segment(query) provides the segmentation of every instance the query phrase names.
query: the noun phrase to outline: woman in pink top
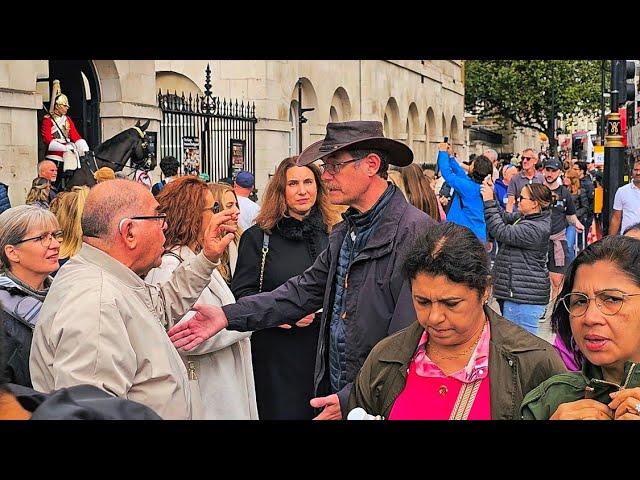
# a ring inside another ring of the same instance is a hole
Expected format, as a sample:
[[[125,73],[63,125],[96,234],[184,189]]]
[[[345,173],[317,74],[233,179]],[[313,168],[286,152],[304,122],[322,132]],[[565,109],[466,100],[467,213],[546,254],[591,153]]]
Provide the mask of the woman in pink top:
[[[519,419],[519,405],[524,395],[538,382],[566,369],[553,346],[497,314],[486,305],[491,293],[491,281],[488,256],[483,245],[468,227],[445,223],[433,227],[417,241],[405,260],[404,270],[411,283],[411,293],[416,313],[416,323],[378,343],[373,349],[355,380],[346,413],[357,407],[363,408],[370,414],[393,420],[416,419],[444,420],[449,419]]]

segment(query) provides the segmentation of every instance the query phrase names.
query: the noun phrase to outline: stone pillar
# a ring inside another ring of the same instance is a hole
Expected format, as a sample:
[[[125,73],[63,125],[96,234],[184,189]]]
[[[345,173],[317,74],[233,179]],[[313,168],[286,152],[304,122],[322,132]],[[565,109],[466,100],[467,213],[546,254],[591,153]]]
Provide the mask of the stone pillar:
[[[9,196],[12,206],[23,205],[32,181],[37,176],[38,146],[39,125],[37,123],[37,111],[42,107],[42,96],[36,90],[36,77],[41,76],[47,76],[47,61],[31,60],[15,60],[11,61],[0,61],[0,182],[9,185]]]

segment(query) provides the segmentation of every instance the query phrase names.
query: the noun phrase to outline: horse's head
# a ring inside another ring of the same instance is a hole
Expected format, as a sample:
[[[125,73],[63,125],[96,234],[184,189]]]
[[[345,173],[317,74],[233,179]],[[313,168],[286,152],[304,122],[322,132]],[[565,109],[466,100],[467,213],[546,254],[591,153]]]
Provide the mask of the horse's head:
[[[157,160],[154,154],[149,150],[149,138],[145,131],[151,121],[147,120],[143,125],[138,121],[133,128],[138,135],[138,140],[134,145],[132,149],[130,158],[133,166],[136,168],[144,170],[153,170],[157,164]]]

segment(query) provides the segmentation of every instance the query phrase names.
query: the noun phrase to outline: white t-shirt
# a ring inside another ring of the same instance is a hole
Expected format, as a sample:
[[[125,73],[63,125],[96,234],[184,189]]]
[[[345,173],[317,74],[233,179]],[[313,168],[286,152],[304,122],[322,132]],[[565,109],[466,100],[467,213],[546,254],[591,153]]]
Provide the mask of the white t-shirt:
[[[630,183],[619,188],[618,189],[615,195],[613,209],[616,210],[622,211],[622,221],[620,233],[621,235],[629,225],[630,226],[640,222],[640,189],[631,182]]]
[[[238,202],[240,211],[238,223],[243,232],[244,231],[251,227],[255,223],[255,219],[258,214],[260,210],[260,206],[254,202],[245,197],[238,195]]]

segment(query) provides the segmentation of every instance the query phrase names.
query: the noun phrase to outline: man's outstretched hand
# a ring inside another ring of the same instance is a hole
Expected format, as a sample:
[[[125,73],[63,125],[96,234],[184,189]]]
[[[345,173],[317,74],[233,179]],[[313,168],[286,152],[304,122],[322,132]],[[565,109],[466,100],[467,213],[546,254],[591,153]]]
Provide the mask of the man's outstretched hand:
[[[177,349],[182,349],[187,352],[191,350],[226,327],[228,323],[226,316],[221,308],[216,306],[201,304],[196,304],[190,309],[196,312],[192,318],[176,325],[167,332],[171,341]]]

